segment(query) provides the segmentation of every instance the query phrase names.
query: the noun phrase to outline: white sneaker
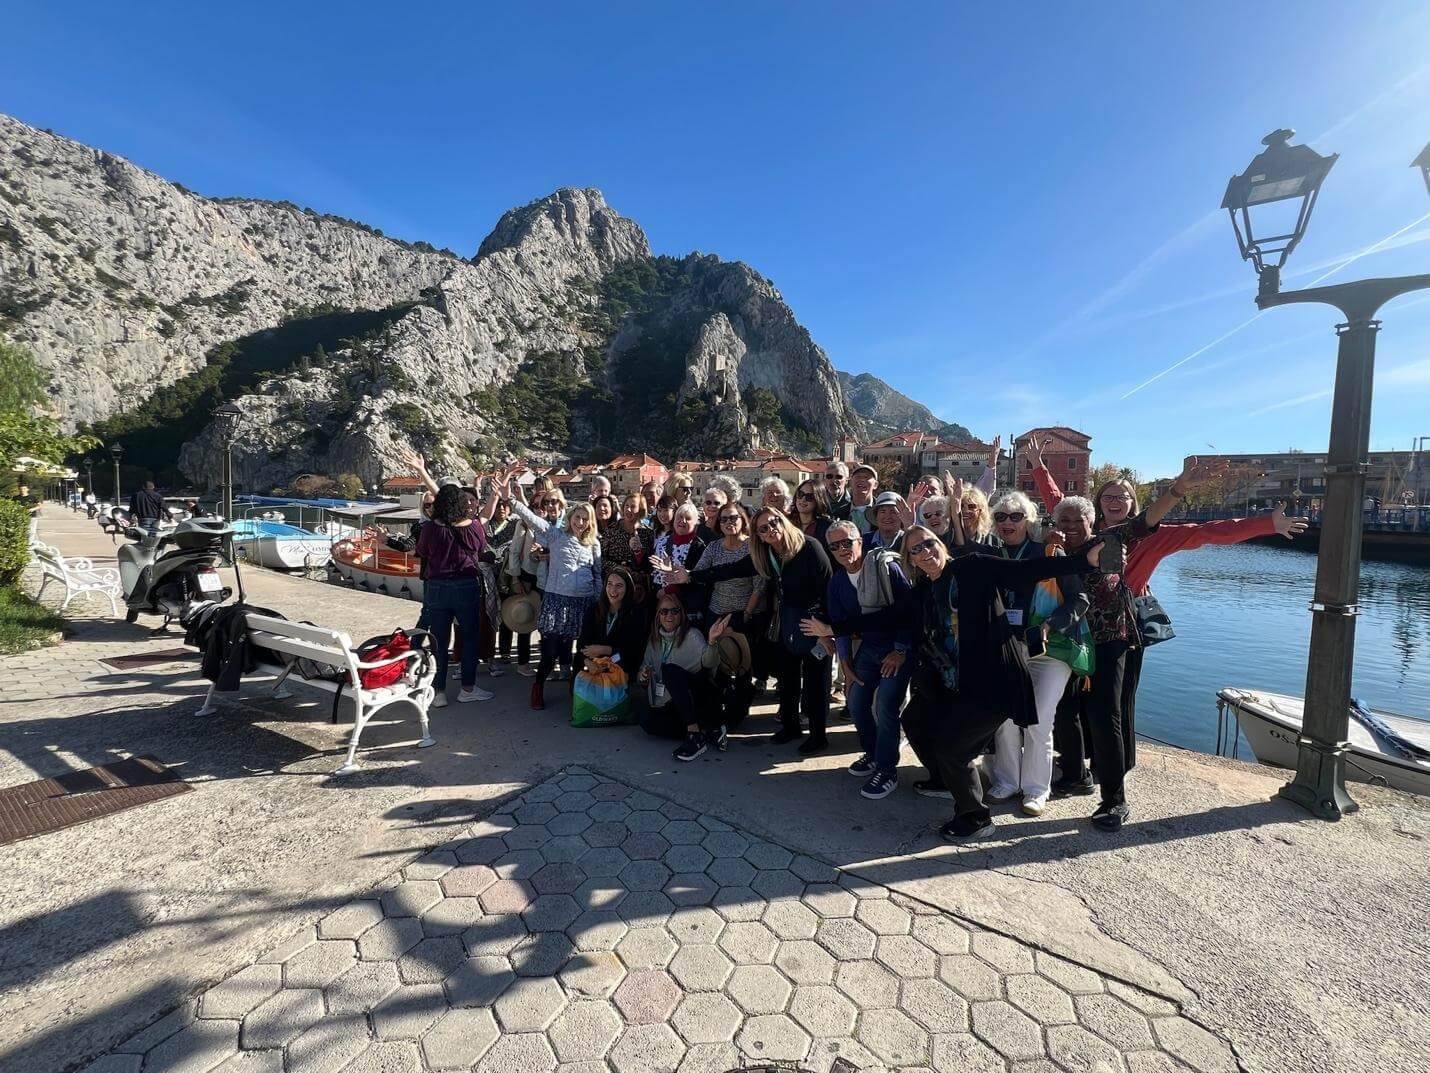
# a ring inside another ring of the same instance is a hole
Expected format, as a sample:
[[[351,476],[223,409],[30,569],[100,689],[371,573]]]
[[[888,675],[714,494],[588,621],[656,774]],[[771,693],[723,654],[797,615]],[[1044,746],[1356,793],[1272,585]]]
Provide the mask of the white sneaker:
[[[440,708],[445,708],[449,702],[445,692],[441,691],[437,691],[429,707],[435,709]]]
[[[985,800],[993,802],[1003,802],[1009,800],[1018,794],[1018,790],[1014,787],[1010,787],[990,786],[984,794]]]
[[[1020,808],[1023,814],[1034,817],[1039,817],[1043,815],[1046,807],[1046,798],[1034,797],[1025,797],[1021,803]]]
[[[502,677],[506,672],[503,666],[500,663],[494,662],[488,667],[488,674],[492,677]]]
[[[493,699],[494,693],[475,686],[470,689],[463,688],[460,692],[457,699],[458,703],[467,703],[475,701],[487,701]]]

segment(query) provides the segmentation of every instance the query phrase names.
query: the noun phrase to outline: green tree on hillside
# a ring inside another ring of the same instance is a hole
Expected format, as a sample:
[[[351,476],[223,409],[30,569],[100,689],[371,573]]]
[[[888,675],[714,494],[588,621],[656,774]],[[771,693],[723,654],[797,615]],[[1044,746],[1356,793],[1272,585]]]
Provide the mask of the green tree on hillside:
[[[65,435],[55,420],[41,410],[47,402],[51,383],[28,349],[0,338],[0,493],[9,494],[16,484],[14,470],[16,459],[29,457],[56,464],[99,443],[92,435]]]

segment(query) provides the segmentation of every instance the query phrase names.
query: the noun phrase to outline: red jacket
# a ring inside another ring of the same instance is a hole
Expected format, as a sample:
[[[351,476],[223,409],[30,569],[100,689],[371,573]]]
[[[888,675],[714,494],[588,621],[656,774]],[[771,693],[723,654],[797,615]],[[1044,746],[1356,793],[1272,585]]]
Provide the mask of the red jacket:
[[[1161,524],[1131,548],[1123,581],[1134,596],[1147,593],[1151,576],[1163,558],[1176,552],[1211,545],[1226,545],[1275,534],[1275,522],[1271,514],[1253,518],[1222,520],[1188,524]],[[1063,495],[1056,481],[1046,467],[1037,467],[1032,476],[1046,508],[1052,512]]]

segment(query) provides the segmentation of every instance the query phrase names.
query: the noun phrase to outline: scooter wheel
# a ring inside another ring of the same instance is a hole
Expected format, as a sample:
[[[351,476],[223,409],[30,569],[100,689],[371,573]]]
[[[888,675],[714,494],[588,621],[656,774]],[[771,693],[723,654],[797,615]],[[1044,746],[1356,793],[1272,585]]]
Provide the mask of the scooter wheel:
[[[125,618],[125,622],[131,624],[137,622],[139,615],[139,610],[131,609],[127,611]]]

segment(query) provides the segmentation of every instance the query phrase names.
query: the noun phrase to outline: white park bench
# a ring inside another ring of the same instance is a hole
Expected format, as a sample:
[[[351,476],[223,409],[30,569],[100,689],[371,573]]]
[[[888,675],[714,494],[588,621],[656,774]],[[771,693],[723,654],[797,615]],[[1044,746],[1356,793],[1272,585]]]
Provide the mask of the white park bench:
[[[60,610],[66,609],[73,598],[84,593],[97,592],[109,600],[112,615],[118,616],[116,599],[122,595],[120,576],[116,569],[96,569],[90,559],[81,557],[65,558],[56,547],[34,540],[30,544],[31,559],[42,571],[42,581],[36,600],[42,596],[45,588],[52,580],[64,585],[65,597]]]
[[[251,646],[284,656],[288,661],[280,665],[260,657],[254,672],[276,676],[271,695],[280,700],[292,696],[283,686],[301,659],[333,672],[337,680],[298,677],[300,681],[331,693],[348,693],[356,706],[354,725],[345,761],[333,774],[342,775],[359,770],[355,758],[363,729],[377,713],[391,705],[406,702],[416,708],[422,733],[416,747],[425,748],[436,744],[429,731],[429,708],[435,695],[435,667],[428,653],[417,649],[375,662],[361,662],[348,635],[321,627],[246,612],[245,623]],[[361,686],[360,672],[400,662],[409,663],[403,677],[390,686],[373,689]],[[209,689],[199,715],[215,713],[216,684]]]

